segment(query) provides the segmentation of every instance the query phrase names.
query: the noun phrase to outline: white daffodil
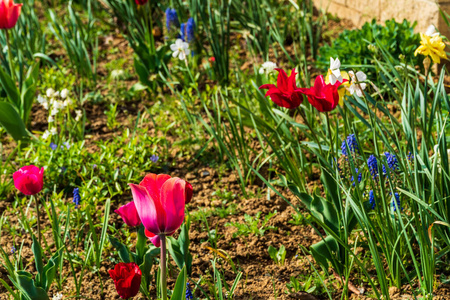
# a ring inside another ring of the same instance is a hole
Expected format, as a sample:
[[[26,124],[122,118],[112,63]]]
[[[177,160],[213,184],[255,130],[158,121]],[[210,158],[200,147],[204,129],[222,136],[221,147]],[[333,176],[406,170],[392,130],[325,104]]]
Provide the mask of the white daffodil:
[[[342,83],[343,81],[343,77],[342,79],[340,68],[341,64],[338,58],[337,58],[334,60],[331,56],[330,58],[330,67],[328,71],[328,75],[330,83],[331,84],[333,85],[338,81]]]
[[[68,89],[63,89],[60,93],[60,95],[62,99],[66,99],[67,98],[69,93]]]
[[[430,25],[427,29],[425,33],[425,35],[430,36],[428,37],[433,37],[437,35],[439,35],[439,33],[437,31],[435,26],[434,25]]]
[[[181,60],[185,60],[186,56],[190,53],[189,46],[189,44],[180,39],[177,39],[175,43],[175,44],[170,45],[170,49],[173,51],[174,51],[172,55],[174,58],[177,57]]]
[[[356,93],[358,97],[362,97],[363,95],[363,90],[366,88],[367,84],[361,81],[365,81],[367,78],[366,73],[365,75],[362,71],[358,71],[355,76],[354,71],[349,71],[348,73],[351,79],[351,83],[349,87],[348,88],[349,93],[352,95],[356,92]]]
[[[264,63],[263,63],[259,71],[260,74],[264,74],[264,73],[268,74],[274,71],[277,67],[276,63],[270,62],[272,61],[268,61]]]

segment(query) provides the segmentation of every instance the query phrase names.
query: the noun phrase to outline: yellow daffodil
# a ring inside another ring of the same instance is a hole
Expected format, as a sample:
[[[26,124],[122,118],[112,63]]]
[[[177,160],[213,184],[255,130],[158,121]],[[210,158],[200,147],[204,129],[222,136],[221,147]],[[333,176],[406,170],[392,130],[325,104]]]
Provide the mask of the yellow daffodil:
[[[348,73],[344,71],[342,71],[341,70],[340,75],[342,78],[342,82],[339,86],[338,88],[339,100],[339,105],[342,106],[343,106],[343,99],[345,94],[350,95],[350,94],[347,90],[350,86],[350,79]],[[330,77],[330,73],[332,72],[329,72],[326,77],[325,80],[326,85],[331,83]]]
[[[421,34],[421,44],[415,51],[414,55],[421,54],[425,56],[430,56],[434,63],[440,63],[441,58],[447,59],[447,56],[444,50],[445,49],[445,45],[440,36],[436,35],[431,37],[425,34]]]

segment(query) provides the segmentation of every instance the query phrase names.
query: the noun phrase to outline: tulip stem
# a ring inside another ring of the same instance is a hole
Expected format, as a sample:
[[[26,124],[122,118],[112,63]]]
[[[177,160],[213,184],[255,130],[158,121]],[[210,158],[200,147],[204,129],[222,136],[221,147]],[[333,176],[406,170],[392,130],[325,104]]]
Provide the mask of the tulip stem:
[[[39,203],[37,196],[32,196],[34,195],[30,196],[33,197],[35,201],[36,210],[37,218],[38,237],[39,244],[42,245],[41,242],[41,235],[40,220]]]
[[[11,46],[9,36],[8,29],[5,29],[5,33],[7,45],[8,51],[8,57],[9,65],[11,73],[11,77],[13,81],[14,83],[15,81],[15,77],[14,73],[13,60],[11,49]]]
[[[165,235],[160,235],[161,244],[160,245],[161,252],[160,263],[160,275],[161,273],[160,283],[162,296],[162,300],[167,300],[167,284],[166,279],[167,281],[166,274],[166,239]]]

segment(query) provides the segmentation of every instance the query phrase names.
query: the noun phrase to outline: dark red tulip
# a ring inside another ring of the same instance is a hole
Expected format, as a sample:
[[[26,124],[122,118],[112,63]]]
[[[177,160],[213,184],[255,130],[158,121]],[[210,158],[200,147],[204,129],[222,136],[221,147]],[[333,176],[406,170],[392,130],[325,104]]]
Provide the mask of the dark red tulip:
[[[281,69],[278,68],[274,69],[278,71],[277,86],[273,84],[267,84],[263,85],[258,89],[268,89],[265,96],[270,96],[272,101],[279,106],[291,109],[297,108],[301,104],[303,100],[302,94],[300,93],[301,89],[297,88],[296,83],[296,74],[295,69],[292,71],[290,76],[288,77],[285,71]]]
[[[130,263],[118,263],[113,270],[109,270],[110,277],[113,279],[116,289],[119,295],[123,299],[128,299],[136,296],[139,291],[140,286],[141,282],[142,273],[139,267],[136,263],[132,262]]]
[[[144,5],[149,1],[147,0],[135,0],[135,3],[138,5]]]

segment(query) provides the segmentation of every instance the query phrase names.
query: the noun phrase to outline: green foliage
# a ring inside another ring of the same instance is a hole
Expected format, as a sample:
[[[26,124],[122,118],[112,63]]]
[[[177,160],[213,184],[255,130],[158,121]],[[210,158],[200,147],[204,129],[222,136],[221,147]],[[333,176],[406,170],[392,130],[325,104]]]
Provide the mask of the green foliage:
[[[286,255],[286,250],[284,246],[282,244],[278,250],[274,247],[271,244],[268,248],[268,251],[269,255],[274,262],[280,265],[284,265],[284,263]]]
[[[414,50],[418,47],[420,40],[420,35],[413,31],[416,23],[411,24],[409,21],[405,20],[401,23],[397,23],[394,19],[386,21],[384,26],[376,23],[376,20],[364,24],[361,29],[349,30],[344,30],[330,45],[326,45],[320,48],[320,55],[317,63],[325,69],[329,65],[330,57],[334,58],[338,57],[344,65],[365,65],[360,69],[367,72],[372,70],[365,67],[373,64],[373,59],[381,59],[381,52],[380,45],[391,54],[393,62],[399,60],[400,55],[404,56],[407,62],[414,66],[421,64],[422,58],[414,56]]]
[[[238,236],[248,236],[249,234],[253,234],[257,236],[263,236],[266,230],[276,230],[277,228],[273,226],[267,226],[267,222],[268,223],[272,217],[276,215],[277,211],[273,211],[275,212],[270,213],[265,216],[263,220],[261,220],[261,212],[259,212],[253,217],[247,214],[244,215],[245,224],[242,224],[238,222],[226,223],[225,226],[232,226],[237,228],[237,231],[233,233],[233,238],[236,238]]]

